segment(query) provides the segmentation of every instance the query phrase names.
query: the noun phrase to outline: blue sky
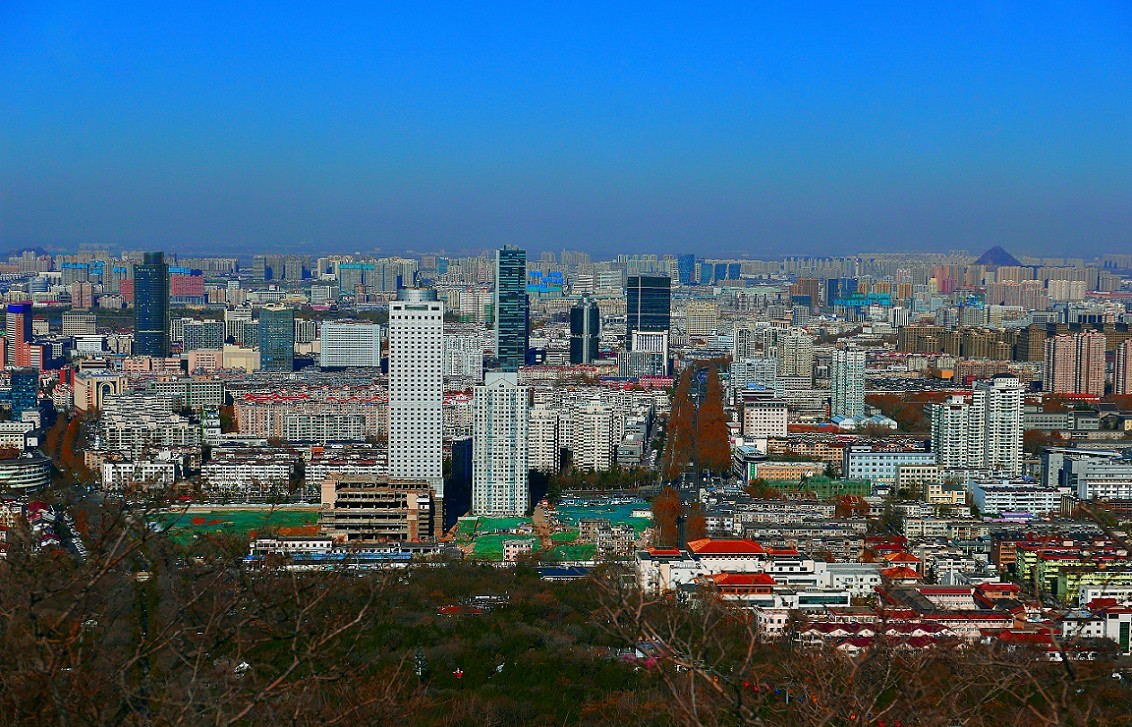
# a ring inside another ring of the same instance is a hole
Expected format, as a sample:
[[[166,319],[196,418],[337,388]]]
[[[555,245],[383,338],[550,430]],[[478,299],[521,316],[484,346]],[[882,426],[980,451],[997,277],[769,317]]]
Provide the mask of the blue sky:
[[[598,254],[645,251],[758,256],[892,250],[982,249],[998,243],[1018,254],[1080,255],[1132,250],[1132,3],[869,3],[839,5],[661,3],[615,8],[606,3],[361,4],[329,10],[316,3],[25,3],[0,1],[0,248],[94,244],[188,252],[477,250],[510,243],[536,250],[586,249]]]

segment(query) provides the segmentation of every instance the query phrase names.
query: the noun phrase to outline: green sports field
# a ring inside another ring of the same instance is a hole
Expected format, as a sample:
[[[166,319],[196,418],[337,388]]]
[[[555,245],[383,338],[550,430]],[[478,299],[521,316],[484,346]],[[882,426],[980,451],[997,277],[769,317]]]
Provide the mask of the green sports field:
[[[202,536],[225,533],[249,537],[254,533],[261,533],[278,528],[296,528],[318,525],[318,512],[314,510],[236,510],[217,509],[208,511],[200,510],[158,514],[151,519],[176,542],[184,544]]]

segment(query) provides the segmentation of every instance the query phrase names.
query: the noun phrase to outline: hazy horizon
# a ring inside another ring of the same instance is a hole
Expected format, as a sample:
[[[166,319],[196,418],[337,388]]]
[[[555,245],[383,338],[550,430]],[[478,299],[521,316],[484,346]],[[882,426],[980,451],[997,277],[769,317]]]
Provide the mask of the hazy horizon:
[[[995,5],[890,10],[772,9],[746,6],[654,8],[647,14],[617,8],[373,7],[334,17],[305,4],[281,3],[267,11],[241,7],[92,6],[49,2],[0,10],[0,223],[0,247],[76,247],[82,243],[188,254],[452,251],[452,255],[515,243],[533,251],[579,249],[603,258],[621,252],[693,252],[707,257],[837,255],[856,251],[973,252],[999,244],[1016,255],[1089,256],[1132,249],[1132,46],[1132,10],[1124,3]]]

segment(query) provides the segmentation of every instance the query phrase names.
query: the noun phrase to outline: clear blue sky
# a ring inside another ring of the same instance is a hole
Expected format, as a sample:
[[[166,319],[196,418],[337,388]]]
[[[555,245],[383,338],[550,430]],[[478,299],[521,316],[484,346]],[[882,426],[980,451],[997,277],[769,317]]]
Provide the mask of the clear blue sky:
[[[599,254],[646,251],[758,256],[886,250],[982,249],[999,243],[1016,254],[1085,254],[1132,250],[1132,2],[1017,2],[808,4],[649,3],[634,9],[607,3],[359,3],[351,10],[316,2],[70,3],[0,1],[0,249],[94,243],[184,251],[470,250],[512,243],[534,250],[587,249]]]

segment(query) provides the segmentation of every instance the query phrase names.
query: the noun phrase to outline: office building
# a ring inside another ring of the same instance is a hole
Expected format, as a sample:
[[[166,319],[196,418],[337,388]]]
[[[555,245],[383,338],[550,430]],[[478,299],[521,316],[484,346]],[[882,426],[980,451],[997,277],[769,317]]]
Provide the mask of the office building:
[[[20,421],[24,411],[38,411],[39,370],[32,368],[12,369],[10,376],[11,389],[10,393],[11,415],[12,420]]]
[[[831,378],[831,417],[841,416],[859,419],[864,417],[865,372],[866,356],[864,351],[852,348],[839,348],[833,351]]]
[[[225,325],[223,321],[210,321],[188,321],[184,323],[182,331],[183,343],[183,348],[186,352],[196,350],[222,350],[224,345]]]
[[[320,357],[320,366],[324,368],[367,367],[380,368],[382,351],[382,326],[373,323],[342,321],[327,321],[321,326]]]
[[[146,252],[142,263],[134,266],[134,293],[135,318],[133,355],[163,358],[168,357],[170,352],[169,327],[169,269],[161,252]]]
[[[472,506],[475,514],[524,516],[529,506],[528,467],[529,387],[518,385],[517,375],[512,373],[487,373],[484,384],[474,388],[474,412]]]
[[[389,326],[389,469],[391,477],[403,479],[425,479],[439,498],[443,499],[443,440],[444,304],[438,301],[434,290],[406,288],[398,291],[398,299],[390,303]]]
[[[529,341],[528,301],[526,289],[526,252],[514,246],[506,246],[496,251],[494,304],[495,316],[496,350],[499,369],[505,372],[515,372],[525,364]]]
[[[626,345],[632,351],[634,332],[661,332],[671,330],[671,278],[664,276],[633,275],[629,277],[626,289]]]
[[[765,389],[748,389],[742,393],[742,433],[745,438],[754,439],[770,437],[785,437],[787,433],[787,402],[775,397],[773,390]]]
[[[590,296],[585,296],[570,308],[570,363],[575,365],[592,363],[597,360],[599,352],[601,322],[600,311],[596,302]]]
[[[268,306],[260,312],[258,331],[260,362],[260,369],[266,371],[278,371],[289,372],[294,370],[294,313],[292,309],[273,306]]]

